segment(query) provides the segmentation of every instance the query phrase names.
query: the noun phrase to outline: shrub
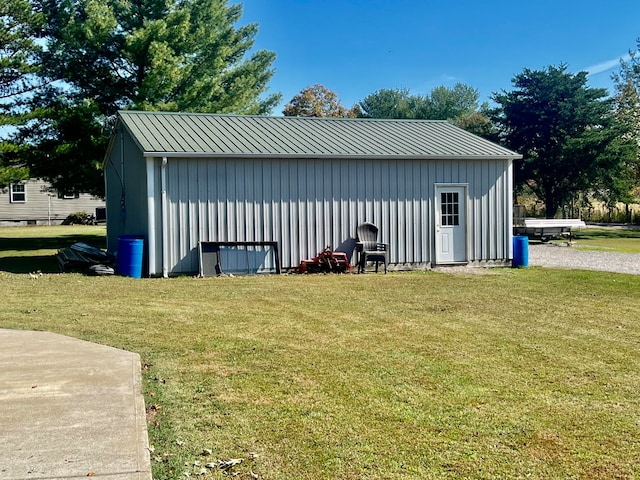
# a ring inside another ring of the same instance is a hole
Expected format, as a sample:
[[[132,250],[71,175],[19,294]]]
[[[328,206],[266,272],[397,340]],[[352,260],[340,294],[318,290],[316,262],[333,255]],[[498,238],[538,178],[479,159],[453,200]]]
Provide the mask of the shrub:
[[[62,224],[65,225],[91,225],[95,223],[95,217],[92,215],[84,211],[80,211],[69,214]]]

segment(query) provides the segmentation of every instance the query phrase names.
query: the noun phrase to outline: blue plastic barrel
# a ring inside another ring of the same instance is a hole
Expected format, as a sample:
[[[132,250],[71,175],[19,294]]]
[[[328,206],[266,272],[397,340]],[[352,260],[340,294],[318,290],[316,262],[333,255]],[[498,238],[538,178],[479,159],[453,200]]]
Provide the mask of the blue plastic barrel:
[[[118,237],[117,270],[120,275],[135,278],[141,278],[142,274],[143,252],[144,240],[139,236],[126,235]]]
[[[521,267],[528,267],[528,236],[513,236],[513,258],[512,265],[514,268]]]

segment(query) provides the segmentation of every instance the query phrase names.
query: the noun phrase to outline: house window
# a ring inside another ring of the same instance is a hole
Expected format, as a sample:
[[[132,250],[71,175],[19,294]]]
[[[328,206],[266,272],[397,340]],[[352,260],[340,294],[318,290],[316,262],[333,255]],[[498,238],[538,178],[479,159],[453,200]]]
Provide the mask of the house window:
[[[24,183],[10,184],[10,203],[26,203],[26,187]]]
[[[63,199],[75,199],[80,197],[79,193],[65,192],[58,192],[58,198]]]

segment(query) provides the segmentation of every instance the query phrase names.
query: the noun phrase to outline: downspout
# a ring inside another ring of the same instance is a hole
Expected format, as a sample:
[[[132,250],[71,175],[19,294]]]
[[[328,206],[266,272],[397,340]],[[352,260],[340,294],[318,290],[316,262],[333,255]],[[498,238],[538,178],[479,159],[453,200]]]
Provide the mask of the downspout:
[[[163,278],[167,278],[169,269],[168,266],[168,220],[167,207],[168,209],[167,200],[167,189],[166,168],[168,161],[168,157],[164,156],[162,157],[161,172],[161,194],[162,224],[161,229],[162,251],[162,274]]]
[[[121,125],[120,130],[120,178],[121,188],[120,211],[121,227],[120,234],[122,234],[123,224],[126,219],[125,185],[124,175],[125,167],[125,162],[124,153],[125,149],[124,144],[124,129]]]
[[[146,161],[147,177],[147,206],[148,224],[147,228],[148,236],[148,254],[149,276],[155,276],[157,272],[156,225],[156,218],[157,214],[156,209],[156,195],[155,168],[156,159],[152,157],[147,157]]]
[[[123,181],[124,177],[124,129],[121,125],[119,135],[120,133],[120,173],[121,185],[124,189]]]
[[[507,229],[505,237],[507,258],[505,260],[513,260],[513,210],[514,206],[513,191],[513,167],[515,159],[508,160],[507,171],[507,188],[508,192],[506,196],[507,198]]]

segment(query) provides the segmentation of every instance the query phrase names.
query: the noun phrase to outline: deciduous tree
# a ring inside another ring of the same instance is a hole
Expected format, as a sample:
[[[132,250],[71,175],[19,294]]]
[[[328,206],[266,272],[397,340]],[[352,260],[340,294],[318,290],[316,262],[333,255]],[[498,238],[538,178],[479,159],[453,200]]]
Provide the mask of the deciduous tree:
[[[319,83],[315,85],[307,87],[293,97],[290,102],[286,104],[282,113],[286,116],[319,117],[332,117],[337,118],[352,117],[356,116],[353,110],[349,110],[342,105],[337,94]]]
[[[479,110],[468,113],[462,114],[454,121],[455,125],[469,132],[494,142],[499,143],[499,138],[498,131],[496,126],[491,119],[488,105],[484,103]]]
[[[482,117],[473,114],[479,113],[479,94],[477,90],[463,83],[458,83],[452,87],[440,86],[435,88],[426,96],[411,94],[407,88],[395,89],[381,89],[367,96],[358,104],[361,111],[360,116],[368,118],[426,119],[431,120],[447,120],[467,126],[479,126]]]
[[[635,139],[640,146],[640,52],[631,50],[629,60],[621,60],[620,71],[613,75],[615,87],[614,103],[615,107],[616,117],[618,121],[627,127],[629,137]],[[628,165],[626,170],[627,174],[627,182],[632,184],[633,199],[628,199],[631,201],[640,197],[640,150],[635,163]],[[640,38],[637,43],[640,51]]]
[[[362,100],[358,104],[360,108],[360,116],[367,118],[393,118],[400,119],[415,118],[417,106],[415,102],[423,100],[419,97],[411,96],[410,91],[404,87],[400,89],[381,89],[369,95]]]
[[[479,95],[478,90],[468,85],[461,83],[457,83],[451,88],[441,86],[434,88],[429,95],[426,100],[428,107],[426,115],[429,119],[438,120],[446,120],[455,121],[461,117],[470,115],[478,110],[479,106]]]
[[[619,100],[618,105],[624,109],[626,117],[626,121],[634,123],[634,130],[640,130],[640,105],[639,101],[640,97],[640,37],[637,41],[638,51],[630,50],[628,60],[621,59],[620,64],[620,72],[614,73],[613,78],[616,89],[616,96]]]

